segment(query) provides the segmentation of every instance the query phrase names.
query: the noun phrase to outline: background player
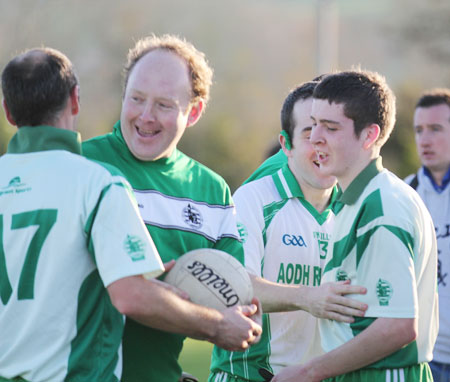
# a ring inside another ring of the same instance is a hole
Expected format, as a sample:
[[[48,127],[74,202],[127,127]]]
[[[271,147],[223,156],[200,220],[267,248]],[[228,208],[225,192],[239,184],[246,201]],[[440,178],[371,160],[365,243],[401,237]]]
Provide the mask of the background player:
[[[439,331],[433,353],[433,360],[430,365],[435,381],[450,381],[450,276],[450,215],[450,89],[432,89],[424,93],[417,102],[414,115],[414,127],[417,149],[422,166],[416,175],[412,175],[405,180],[418,192],[431,214],[436,231],[438,250],[438,271],[439,313]]]

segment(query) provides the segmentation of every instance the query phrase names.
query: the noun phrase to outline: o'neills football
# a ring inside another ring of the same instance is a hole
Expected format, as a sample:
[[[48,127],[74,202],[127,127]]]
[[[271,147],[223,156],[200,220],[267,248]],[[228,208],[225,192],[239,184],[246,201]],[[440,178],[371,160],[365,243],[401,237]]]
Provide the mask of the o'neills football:
[[[164,281],[188,293],[192,302],[209,307],[214,308],[220,311],[235,305],[243,305],[250,304],[253,294],[252,284],[249,276],[246,270],[237,260],[227,253],[216,249],[203,248],[188,252],[180,257],[173,268],[167,274]]]

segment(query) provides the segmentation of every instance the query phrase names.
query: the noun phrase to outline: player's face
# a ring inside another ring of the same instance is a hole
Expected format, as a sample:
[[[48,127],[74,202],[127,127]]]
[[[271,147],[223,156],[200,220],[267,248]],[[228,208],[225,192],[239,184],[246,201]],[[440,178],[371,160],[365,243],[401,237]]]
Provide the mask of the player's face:
[[[445,173],[450,165],[450,107],[444,104],[428,107],[420,107],[416,109],[414,116],[414,121],[415,137],[418,153],[422,164],[429,168],[432,173],[436,172]]]
[[[323,174],[328,176],[335,175],[341,187],[345,190],[351,182],[359,173],[362,169],[360,164],[363,151],[363,142],[355,136],[354,129],[354,122],[344,115],[344,105],[334,103],[330,104],[327,100],[313,99],[311,116],[313,121],[313,125],[311,135],[311,142],[317,154],[317,159]]]
[[[292,142],[292,149],[287,152],[290,170],[294,173],[303,191],[307,187],[311,187],[317,189],[326,189],[332,187],[336,182],[336,177],[325,175],[320,171],[316,153],[310,141],[312,121],[310,116],[312,103],[312,98],[304,100],[300,100],[295,103],[292,114],[293,120],[295,123]]]
[[[140,59],[130,73],[122,105],[121,120],[121,130],[128,147],[136,158],[146,161],[151,161],[170,156],[181,138],[187,126],[191,124],[191,114],[196,111],[190,102],[191,98],[191,85],[189,79],[188,68],[185,62],[174,53],[160,50],[150,52]]]

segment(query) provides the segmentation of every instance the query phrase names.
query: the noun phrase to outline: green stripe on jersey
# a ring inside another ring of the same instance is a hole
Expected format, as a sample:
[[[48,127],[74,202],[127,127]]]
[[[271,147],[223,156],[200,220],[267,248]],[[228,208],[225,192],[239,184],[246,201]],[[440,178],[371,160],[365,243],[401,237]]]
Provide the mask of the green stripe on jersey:
[[[266,231],[270,224],[273,219],[279,210],[281,210],[285,204],[290,200],[288,199],[283,199],[283,200],[276,202],[274,202],[266,206],[265,205],[263,210],[264,222],[264,228],[262,234],[263,235],[264,247],[266,244]]]
[[[269,361],[271,353],[271,347],[270,343],[271,337],[270,318],[268,314],[263,314],[263,319],[262,326],[263,330],[260,341],[252,346],[244,352],[230,352],[214,346],[211,364],[211,372],[217,372],[224,371],[229,374],[229,381],[233,381],[240,376],[248,381],[264,381],[258,371],[260,367],[265,368],[273,372],[272,368]]]
[[[94,270],[85,280],[81,286],[78,298],[77,327],[77,333],[71,344],[71,352],[68,363],[68,371],[64,382],[85,381],[117,382],[119,380],[113,375],[118,359],[117,352],[108,350],[118,348],[122,338],[124,322],[122,315],[112,306],[108,293],[101,280],[97,270]]]
[[[334,243],[333,256],[324,268],[324,274],[334,268],[341,266],[342,263],[352,251],[357,242],[358,233],[357,230],[368,224],[383,215],[383,211],[381,198],[379,189],[368,195],[363,202],[354,220],[348,235],[339,240]],[[357,248],[358,264],[363,253],[358,245]],[[363,243],[368,239],[364,237],[361,239]],[[369,238],[373,232],[371,232]]]

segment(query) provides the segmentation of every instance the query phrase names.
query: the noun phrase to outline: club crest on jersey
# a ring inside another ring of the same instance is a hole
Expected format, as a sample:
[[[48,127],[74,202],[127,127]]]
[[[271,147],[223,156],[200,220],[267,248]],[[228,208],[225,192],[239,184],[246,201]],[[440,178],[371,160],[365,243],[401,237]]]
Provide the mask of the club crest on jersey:
[[[376,286],[376,291],[380,306],[388,306],[393,293],[393,289],[391,284],[387,281],[380,278],[377,283]]]
[[[240,222],[238,222],[237,225],[238,232],[242,243],[245,243],[247,239],[248,235],[248,232],[244,224]]]
[[[341,269],[336,272],[336,281],[345,281],[349,279],[349,277],[346,271]]]
[[[203,225],[203,218],[199,210],[194,206],[189,203],[182,211],[183,215],[184,222],[190,226],[191,227],[196,229],[200,229]]]
[[[123,244],[126,252],[129,255],[133,262],[143,260],[145,259],[145,244],[143,240],[137,236],[129,235],[128,234]]]

